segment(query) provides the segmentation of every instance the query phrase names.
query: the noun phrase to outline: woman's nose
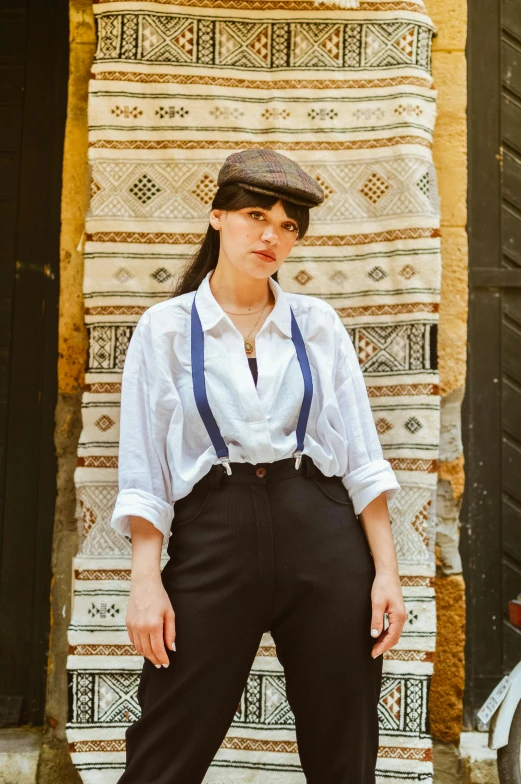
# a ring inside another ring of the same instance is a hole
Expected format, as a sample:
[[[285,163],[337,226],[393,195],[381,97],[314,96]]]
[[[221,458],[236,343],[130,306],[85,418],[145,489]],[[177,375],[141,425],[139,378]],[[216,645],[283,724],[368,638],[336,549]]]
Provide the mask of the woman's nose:
[[[275,228],[271,226],[266,226],[264,230],[262,235],[262,239],[271,243],[272,244],[278,244],[279,239]]]

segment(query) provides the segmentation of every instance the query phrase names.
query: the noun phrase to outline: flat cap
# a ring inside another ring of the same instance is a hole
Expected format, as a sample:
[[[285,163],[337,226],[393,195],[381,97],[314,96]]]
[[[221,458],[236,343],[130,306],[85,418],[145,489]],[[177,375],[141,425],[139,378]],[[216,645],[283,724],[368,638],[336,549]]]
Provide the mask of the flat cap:
[[[218,186],[223,186],[234,182],[251,191],[285,198],[295,203],[313,208],[324,201],[324,193],[317,180],[308,175],[298,164],[286,156],[268,148],[259,148],[233,153],[226,158],[219,172],[217,182]]]

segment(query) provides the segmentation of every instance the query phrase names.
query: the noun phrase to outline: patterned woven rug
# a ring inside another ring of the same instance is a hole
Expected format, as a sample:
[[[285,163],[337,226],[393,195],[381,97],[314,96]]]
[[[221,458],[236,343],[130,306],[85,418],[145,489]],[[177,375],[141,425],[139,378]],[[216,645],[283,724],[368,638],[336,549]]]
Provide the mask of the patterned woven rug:
[[[220,164],[231,150],[268,145],[293,157],[319,180],[328,198],[313,214],[309,234],[282,267],[279,279],[284,289],[322,297],[336,308],[356,346],[384,451],[403,486],[390,508],[408,617],[399,645],[385,655],[381,698],[378,782],[432,782],[432,747],[427,718],[427,702],[435,648],[434,525],[439,431],[439,400],[436,349],[440,276],[439,209],[431,152],[436,97],[430,72],[432,25],[421,2],[410,0],[361,0],[357,8],[341,8],[308,0],[200,0],[140,2],[95,2],[98,44],[90,85],[90,151],[92,198],[87,223],[84,294],[90,346],[76,481],[82,548],[75,560],[74,614],[69,629],[70,712],[67,732],[73,760],[85,783],[116,783],[125,765],[124,729],[139,716],[136,689],[142,661],[129,641],[125,623],[130,561],[129,544],[108,526],[117,490],[118,412],[122,366],[132,331],[145,308],[168,297],[179,265],[202,238]],[[292,715],[285,697],[284,677],[270,634],[263,637],[235,719],[204,780],[208,784],[303,784]]]

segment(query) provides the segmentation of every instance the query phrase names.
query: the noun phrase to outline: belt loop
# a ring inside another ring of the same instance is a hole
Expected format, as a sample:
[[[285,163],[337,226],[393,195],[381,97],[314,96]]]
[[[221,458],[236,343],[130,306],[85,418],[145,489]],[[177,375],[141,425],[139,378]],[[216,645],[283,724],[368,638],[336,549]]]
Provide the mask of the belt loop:
[[[221,483],[222,478],[225,472],[225,469],[222,463],[212,465],[211,474],[211,486],[216,489],[220,489]]]
[[[305,467],[305,473],[306,477],[310,477],[315,475],[315,465],[312,459],[308,454],[304,455]]]

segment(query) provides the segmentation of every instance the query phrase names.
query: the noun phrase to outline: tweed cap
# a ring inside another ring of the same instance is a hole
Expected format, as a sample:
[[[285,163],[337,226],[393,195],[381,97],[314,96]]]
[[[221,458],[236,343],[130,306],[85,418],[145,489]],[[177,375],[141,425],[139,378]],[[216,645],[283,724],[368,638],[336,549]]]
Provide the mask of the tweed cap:
[[[268,148],[259,148],[233,153],[226,158],[218,174],[217,185],[222,186],[232,183],[236,183],[248,190],[269,195],[279,196],[301,205],[313,207],[323,202],[324,198],[324,193],[318,182],[310,176],[296,163],[286,156]]]

